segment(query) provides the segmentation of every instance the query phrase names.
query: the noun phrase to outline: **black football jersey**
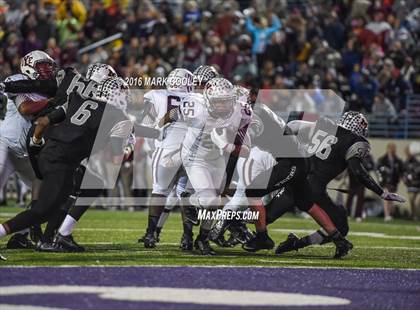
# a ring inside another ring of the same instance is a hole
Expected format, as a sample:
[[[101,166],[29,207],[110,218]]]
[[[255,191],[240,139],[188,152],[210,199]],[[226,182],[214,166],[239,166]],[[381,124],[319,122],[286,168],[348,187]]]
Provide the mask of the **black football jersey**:
[[[124,140],[128,137],[132,129],[132,124],[125,113],[119,109],[100,101],[91,99],[83,98],[76,92],[72,92],[68,97],[68,101],[63,107],[66,111],[66,117],[64,121],[55,126],[51,127],[48,134],[49,138],[65,145],[69,151],[75,156],[75,161],[79,161],[103,149],[112,136]]]
[[[54,78],[51,79],[55,81],[55,92],[54,97],[50,100],[49,105],[35,116],[35,118],[45,115],[49,113],[58,106],[65,104],[69,95],[73,92],[77,93],[83,98],[93,98],[96,88],[98,84],[96,82],[87,80],[75,69],[70,67],[63,69],[59,70]],[[43,82],[47,83],[47,81],[36,81],[39,82]]]
[[[257,146],[261,149],[270,153],[277,159],[288,158],[303,158],[304,156],[300,145],[297,138],[283,120],[273,112],[270,108],[263,104],[258,103],[253,108],[253,115],[251,124],[249,130],[253,146]]]
[[[354,133],[344,128],[339,126],[331,120],[326,118],[320,118],[317,122],[310,141],[307,147],[307,151],[310,156],[310,175],[322,184],[327,184],[341,173],[347,168],[347,160],[353,157],[365,158],[370,152],[370,147],[369,143],[365,138]]]

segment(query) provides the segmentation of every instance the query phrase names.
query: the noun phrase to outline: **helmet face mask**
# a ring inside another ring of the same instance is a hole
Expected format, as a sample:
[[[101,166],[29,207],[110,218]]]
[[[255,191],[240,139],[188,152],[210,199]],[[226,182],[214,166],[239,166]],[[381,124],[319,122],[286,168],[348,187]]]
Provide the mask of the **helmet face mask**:
[[[344,128],[360,136],[367,137],[368,135],[368,122],[364,115],[362,113],[353,111],[350,111],[343,114],[338,123],[339,126]]]
[[[115,107],[116,108],[125,111],[127,107],[127,105],[131,103],[131,99],[130,92],[128,85],[122,78],[117,77],[113,77],[106,80],[97,87],[96,94],[95,98]]]
[[[233,85],[227,80],[223,78],[214,78],[205,85],[204,94],[206,101],[206,105],[209,112],[213,117],[225,119],[229,118],[233,113],[236,102],[236,91]]]
[[[114,77],[118,77],[115,71],[111,66],[107,64],[98,63],[94,63],[89,65],[85,78],[86,77],[87,80],[92,80],[98,83],[101,83],[107,79]]]
[[[33,80],[37,79],[41,79],[43,80],[51,78],[54,74],[56,70],[57,66],[54,60],[46,53],[42,51],[36,50],[25,55],[21,60],[20,69],[22,74],[26,75],[29,78]]]

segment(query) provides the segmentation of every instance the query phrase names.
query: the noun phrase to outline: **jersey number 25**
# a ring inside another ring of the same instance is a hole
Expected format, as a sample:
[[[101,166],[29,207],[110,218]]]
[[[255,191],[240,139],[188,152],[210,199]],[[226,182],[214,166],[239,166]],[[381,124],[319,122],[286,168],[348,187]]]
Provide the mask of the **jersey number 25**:
[[[323,160],[327,159],[330,154],[331,150],[331,146],[336,143],[337,143],[338,139],[333,135],[328,135],[328,133],[324,131],[320,130],[319,130],[313,135],[311,143],[308,148],[307,150],[310,155],[314,154],[319,158]]]

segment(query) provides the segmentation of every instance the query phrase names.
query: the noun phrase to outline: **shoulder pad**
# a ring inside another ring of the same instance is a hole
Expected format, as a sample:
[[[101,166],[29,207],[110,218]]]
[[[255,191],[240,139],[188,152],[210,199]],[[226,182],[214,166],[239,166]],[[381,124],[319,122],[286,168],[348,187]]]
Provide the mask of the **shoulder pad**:
[[[334,135],[337,133],[337,129],[338,125],[332,120],[328,118],[324,117],[322,117],[317,120],[316,128],[319,129],[320,129],[330,134]]]
[[[346,153],[345,159],[348,160],[354,157],[363,158],[368,156],[370,152],[370,144],[366,141],[359,141],[350,146]]]
[[[23,80],[27,80],[28,78],[28,77],[22,74],[13,74],[15,75],[8,76],[5,80],[5,82],[9,82]]]

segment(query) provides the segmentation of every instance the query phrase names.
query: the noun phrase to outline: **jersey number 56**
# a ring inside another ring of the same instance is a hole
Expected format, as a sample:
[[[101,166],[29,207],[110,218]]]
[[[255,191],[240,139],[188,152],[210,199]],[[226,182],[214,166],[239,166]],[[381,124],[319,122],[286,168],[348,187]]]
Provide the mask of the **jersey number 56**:
[[[323,160],[327,159],[330,154],[331,150],[331,146],[336,143],[337,143],[338,139],[333,135],[328,135],[328,133],[324,131],[320,130],[319,130],[313,135],[311,143],[308,148],[307,150],[310,155],[314,154],[319,158]]]

